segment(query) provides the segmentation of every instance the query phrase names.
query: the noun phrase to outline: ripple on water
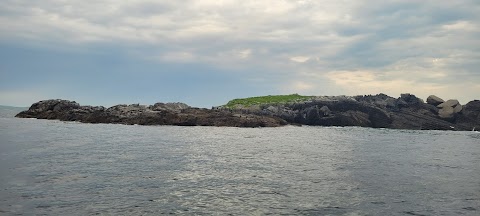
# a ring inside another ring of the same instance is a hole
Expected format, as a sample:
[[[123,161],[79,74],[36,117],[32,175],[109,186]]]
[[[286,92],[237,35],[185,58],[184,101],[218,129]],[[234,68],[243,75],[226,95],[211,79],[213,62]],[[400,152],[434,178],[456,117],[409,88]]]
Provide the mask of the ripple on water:
[[[191,215],[230,214],[235,215],[254,214],[293,215],[478,215],[480,175],[478,164],[480,157],[479,135],[469,132],[391,130],[386,129],[323,127],[241,128],[150,126],[133,126],[98,124],[66,124],[61,122],[23,119],[1,119],[0,126],[2,161],[0,165],[0,214],[95,215],[187,214]]]

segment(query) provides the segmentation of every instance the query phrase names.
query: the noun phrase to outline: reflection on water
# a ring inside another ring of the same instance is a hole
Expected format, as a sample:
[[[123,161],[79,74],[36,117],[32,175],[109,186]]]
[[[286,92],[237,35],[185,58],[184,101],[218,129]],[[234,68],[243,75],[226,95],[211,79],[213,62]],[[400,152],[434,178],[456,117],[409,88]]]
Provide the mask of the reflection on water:
[[[160,214],[241,215],[245,214],[356,215],[478,215],[480,207],[480,137],[472,132],[414,131],[356,128],[293,127],[252,129],[237,128],[148,126],[98,125],[27,119],[0,118],[0,214],[94,215],[99,214],[127,215]]]

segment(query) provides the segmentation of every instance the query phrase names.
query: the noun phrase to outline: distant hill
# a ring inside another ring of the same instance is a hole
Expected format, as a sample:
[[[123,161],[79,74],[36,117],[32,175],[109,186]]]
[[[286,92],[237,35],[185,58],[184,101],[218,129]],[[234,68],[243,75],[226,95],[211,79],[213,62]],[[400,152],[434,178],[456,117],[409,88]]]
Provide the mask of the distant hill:
[[[0,117],[3,118],[12,118],[17,114],[22,111],[27,110],[28,110],[28,107],[16,107],[0,105]]]

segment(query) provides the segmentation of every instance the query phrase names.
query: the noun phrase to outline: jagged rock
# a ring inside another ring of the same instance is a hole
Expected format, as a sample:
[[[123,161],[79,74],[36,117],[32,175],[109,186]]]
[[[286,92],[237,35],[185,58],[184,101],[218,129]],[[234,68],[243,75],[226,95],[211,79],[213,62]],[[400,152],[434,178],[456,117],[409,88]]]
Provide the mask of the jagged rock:
[[[226,111],[192,108],[185,104],[179,103],[170,103],[166,104],[158,103],[153,106],[146,106],[137,104],[127,105],[119,105],[113,106],[107,109],[103,107],[81,106],[75,102],[64,100],[47,100],[35,103],[27,110],[19,113],[15,117],[25,118],[56,119],[66,121],[78,121],[88,123],[110,123],[129,124],[152,125],[177,125],[188,126],[192,125],[215,126],[254,127],[272,127],[286,125],[286,121],[276,117],[266,116],[262,116],[247,114],[240,117]]]
[[[401,99],[406,102],[406,103],[410,105],[423,104],[423,100],[419,98],[412,94],[406,93],[400,95],[400,99]]]
[[[406,103],[411,105],[414,104],[422,104],[423,102],[423,100],[419,98],[412,94],[406,93],[405,94],[401,94],[400,100],[401,99],[406,102]]]
[[[388,98],[385,100],[386,104],[386,108],[392,108],[396,107],[396,103],[395,105],[396,100],[393,98]]]
[[[176,102],[178,103],[156,103],[152,106],[150,106],[150,110],[151,109],[155,111],[160,111],[164,110],[173,111],[177,111],[177,112],[182,110],[190,108],[191,107],[186,104]]]
[[[402,99],[401,98],[397,100],[395,104],[396,107],[407,107],[408,105],[408,103]]]
[[[446,101],[444,101],[444,100],[434,95],[430,95],[427,99],[427,103],[432,105],[436,106]]]
[[[29,108],[36,111],[37,112],[43,112],[49,110],[57,111],[61,111],[65,109],[69,109],[78,108],[79,104],[74,101],[70,101],[58,99],[54,99],[56,100],[52,100],[40,101],[34,104]]]

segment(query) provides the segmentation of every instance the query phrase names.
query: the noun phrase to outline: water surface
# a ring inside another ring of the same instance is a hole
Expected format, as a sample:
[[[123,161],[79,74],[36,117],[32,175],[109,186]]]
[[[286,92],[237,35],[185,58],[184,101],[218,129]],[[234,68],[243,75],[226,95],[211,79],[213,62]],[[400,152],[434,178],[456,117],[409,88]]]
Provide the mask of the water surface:
[[[154,126],[133,126],[102,124],[94,124],[28,119],[0,118],[0,215],[157,215],[161,214],[236,215],[254,214],[297,215],[480,215],[480,133],[471,132],[419,131],[377,129],[349,127],[343,128],[325,127],[237,128]]]

